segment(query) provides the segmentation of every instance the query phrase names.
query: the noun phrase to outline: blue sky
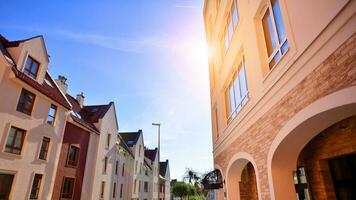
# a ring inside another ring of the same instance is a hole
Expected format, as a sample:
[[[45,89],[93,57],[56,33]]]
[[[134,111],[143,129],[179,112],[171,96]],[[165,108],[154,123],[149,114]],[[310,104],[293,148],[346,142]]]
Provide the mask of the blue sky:
[[[161,159],[170,159],[171,177],[180,179],[187,167],[203,172],[212,169],[212,156],[210,114],[210,105],[207,56],[202,14],[203,0],[129,0],[97,1],[13,1],[1,1],[0,33],[11,40],[23,39],[39,34],[44,35],[48,51],[50,55],[50,72],[53,76],[64,75],[68,78],[69,88],[69,93],[73,95],[84,91],[86,104],[101,104],[114,101],[117,109],[120,131],[135,131],[142,128],[144,134],[145,144],[150,147],[155,147],[157,129],[150,124],[154,122],[162,122]]]

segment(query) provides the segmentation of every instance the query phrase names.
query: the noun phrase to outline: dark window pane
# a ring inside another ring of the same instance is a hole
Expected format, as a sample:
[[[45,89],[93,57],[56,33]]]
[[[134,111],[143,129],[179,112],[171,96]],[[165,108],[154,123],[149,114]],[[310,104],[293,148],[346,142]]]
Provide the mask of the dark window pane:
[[[70,166],[77,166],[78,159],[79,153],[79,148],[74,146],[70,146],[68,153],[68,160],[67,164]]]
[[[24,72],[25,74],[35,79],[37,76],[39,65],[39,63],[31,57],[29,56],[28,55],[26,62]]]
[[[3,200],[9,200],[9,196],[11,191],[12,183],[13,183],[14,175],[10,174],[6,174],[0,173],[0,199]]]
[[[50,139],[45,137],[44,136],[42,143],[40,151],[39,159],[46,160],[47,158],[48,151],[49,147]]]
[[[13,127],[11,127],[6,143],[5,152],[17,154],[20,154],[22,148],[25,135],[25,131],[24,130]]]
[[[74,178],[65,177],[63,181],[62,189],[61,194],[61,198],[72,198],[74,185]]]
[[[22,89],[18,103],[17,107],[17,111],[22,112],[29,115],[31,114],[35,98],[35,95],[32,93],[24,89]]]
[[[41,174],[35,174],[32,186],[30,197],[30,199],[38,199],[40,187],[41,186],[42,176]]]

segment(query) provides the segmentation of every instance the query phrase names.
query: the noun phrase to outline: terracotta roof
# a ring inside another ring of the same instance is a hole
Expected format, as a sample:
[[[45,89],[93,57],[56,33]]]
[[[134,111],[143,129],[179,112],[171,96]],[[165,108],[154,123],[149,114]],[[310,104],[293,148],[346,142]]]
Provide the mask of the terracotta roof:
[[[105,105],[101,105],[85,106],[81,107],[78,101],[72,96],[68,94],[66,96],[69,101],[72,105],[73,112],[71,113],[71,117],[77,122],[85,126],[94,130],[99,133],[99,132],[94,124],[98,122],[99,120],[100,119],[104,117],[106,113],[110,108],[113,103],[113,102],[108,103],[110,104]]]
[[[160,162],[160,166],[159,164],[160,170],[159,168],[160,174],[161,176],[165,177],[167,170],[168,164],[168,160],[164,161],[166,162]]]
[[[3,35],[0,35],[0,41],[3,43],[6,48],[9,47],[18,47],[20,43],[24,42],[37,38],[42,37],[43,39],[43,36],[42,35],[38,35],[33,37],[21,40],[11,41],[7,40]]]
[[[142,135],[142,130],[138,130],[138,132],[119,132],[119,134],[125,142],[127,145],[127,146],[131,147],[135,145],[136,145],[137,142],[140,136],[141,133]]]
[[[51,77],[48,72],[46,72],[45,79],[42,84],[38,83],[37,81],[26,75],[22,72],[18,70],[15,66],[14,67],[13,65],[12,70],[17,78],[18,78],[27,84],[40,92],[64,107],[68,109],[71,109],[71,105],[69,103],[60,91],[60,90],[56,85]]]
[[[146,157],[152,161],[154,161],[156,157],[156,155],[158,151],[158,149],[156,148],[154,149],[145,149],[144,153],[145,157]]]
[[[45,76],[45,81],[41,84],[39,83],[35,80],[26,75],[22,72],[18,70],[13,61],[13,59],[9,53],[6,48],[18,43],[36,38],[37,37],[41,37],[43,36],[38,36],[24,40],[14,41],[9,41],[4,37],[0,34],[0,44],[1,42],[0,48],[2,53],[8,61],[12,66],[12,70],[17,78],[24,82],[28,85],[37,90],[43,94],[56,102],[64,107],[71,110],[71,106],[59,89],[50,75],[47,70]]]

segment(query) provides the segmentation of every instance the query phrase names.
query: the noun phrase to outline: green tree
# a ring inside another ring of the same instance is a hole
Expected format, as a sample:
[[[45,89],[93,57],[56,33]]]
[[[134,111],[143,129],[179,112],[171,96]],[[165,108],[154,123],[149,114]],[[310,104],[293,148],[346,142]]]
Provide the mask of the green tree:
[[[178,182],[173,186],[172,190],[172,194],[176,197],[180,197],[181,199],[189,194],[189,190],[188,185],[183,182]]]

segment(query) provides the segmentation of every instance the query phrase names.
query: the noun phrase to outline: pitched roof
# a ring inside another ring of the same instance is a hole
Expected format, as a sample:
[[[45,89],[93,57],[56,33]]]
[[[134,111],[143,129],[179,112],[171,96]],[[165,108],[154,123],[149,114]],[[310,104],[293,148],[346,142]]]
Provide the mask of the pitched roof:
[[[168,160],[167,160],[163,162],[161,161],[159,166],[160,168],[159,167],[160,175],[164,177],[165,177],[167,170],[168,164]]]
[[[105,115],[110,108],[113,103],[113,102],[108,103],[110,104],[98,105],[93,105],[85,106],[81,107],[78,101],[72,96],[68,94],[66,96],[72,105],[73,112],[71,113],[71,117],[77,122],[85,126],[98,132],[98,131],[94,123],[96,123],[105,116]]]
[[[71,105],[69,103],[63,95],[60,90],[54,82],[54,81],[47,71],[44,79],[46,80],[41,84],[35,80],[26,75],[22,72],[18,70],[14,65],[12,69],[16,77],[28,85],[37,90],[46,96],[68,109],[71,109]]]
[[[134,158],[134,156],[132,152],[129,147],[128,147],[126,143],[120,135],[119,133],[117,136],[120,141],[120,144],[118,144],[122,147]]]
[[[6,47],[10,46],[14,42],[9,41],[4,37],[0,34],[0,44],[1,42],[0,48],[1,52],[11,66],[12,71],[18,79],[19,79],[31,87],[37,90],[43,94],[64,107],[68,109],[72,109],[70,104],[61,92],[60,90],[50,75],[48,71],[47,71],[45,75],[44,82],[41,84],[35,80],[26,75],[22,72],[18,70],[13,59],[7,50]],[[19,41],[15,41],[15,43],[17,42],[21,42]]]
[[[135,145],[136,145],[137,142],[139,138],[142,133],[142,130],[138,130],[137,132],[119,132],[119,134],[125,142],[127,145],[127,146],[131,147]]]
[[[145,149],[144,153],[145,157],[146,157],[152,161],[154,161],[156,157],[156,155],[158,151],[158,149],[156,148],[154,149]]]

